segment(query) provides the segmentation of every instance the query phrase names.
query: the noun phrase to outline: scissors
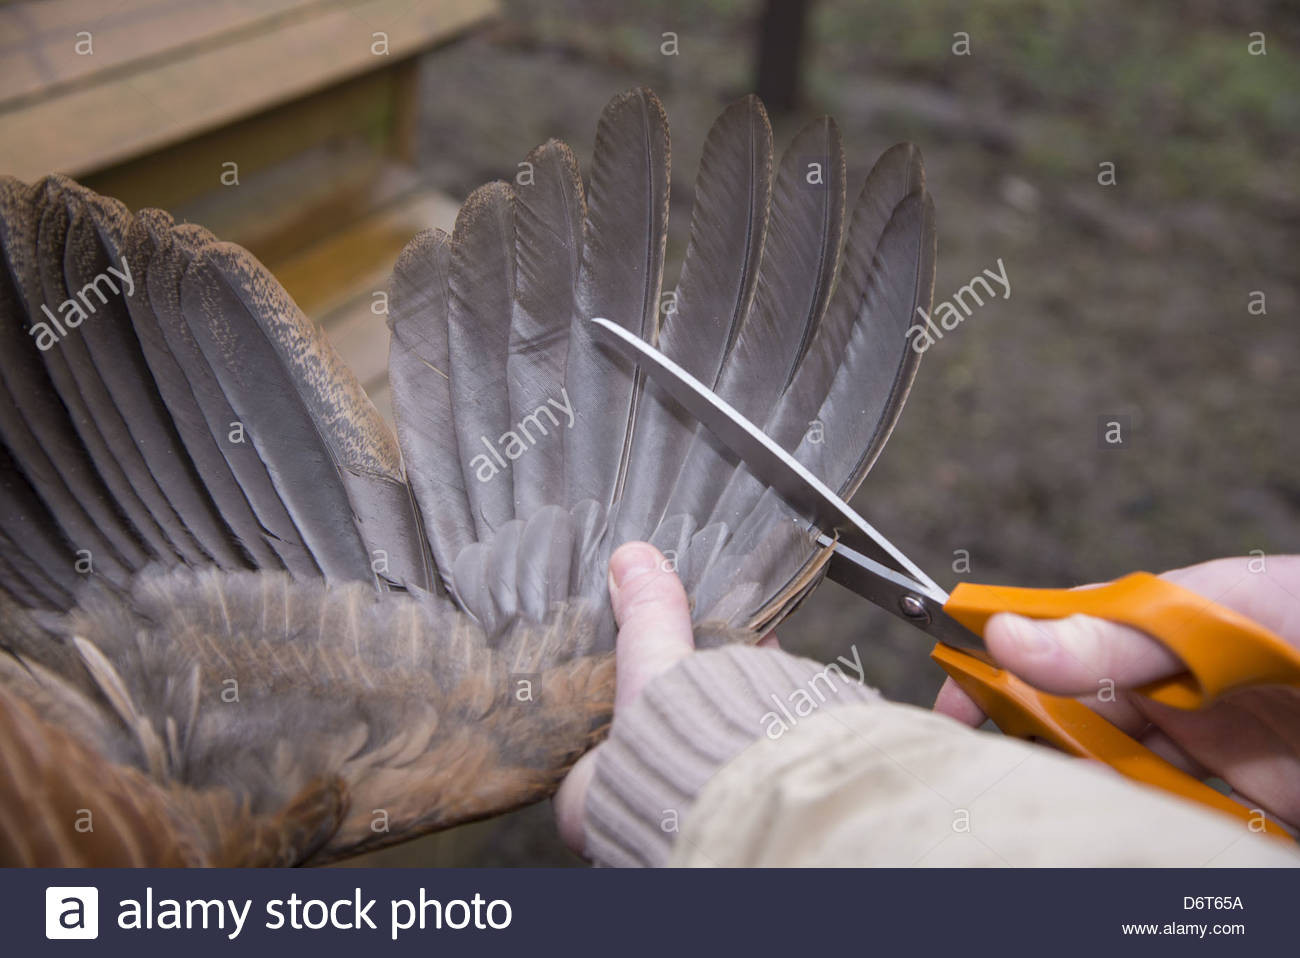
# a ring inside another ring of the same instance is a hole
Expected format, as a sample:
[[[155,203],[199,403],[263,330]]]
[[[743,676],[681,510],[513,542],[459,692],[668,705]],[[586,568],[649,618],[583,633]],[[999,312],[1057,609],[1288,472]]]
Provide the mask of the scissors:
[[[813,523],[821,546],[832,548],[828,576],[938,640],[931,655],[1005,734],[1048,742],[1070,755],[1102,761],[1132,779],[1248,821],[1254,829],[1291,839],[1282,827],[1176,767],[1074,698],[1042,692],[995,664],[983,647],[982,635],[989,618],[999,612],[1011,612],[1041,620],[1083,613],[1138,628],[1176,653],[1187,671],[1135,690],[1150,700],[1187,710],[1204,709],[1228,693],[1259,685],[1300,686],[1300,653],[1271,631],[1240,614],[1166,580],[1138,571],[1103,586],[1081,589],[1038,589],[959,583],[950,595],[801,463],[712,390],[650,344],[605,318],[592,318],[597,338],[634,360],[659,385],[743,461],[752,473]]]

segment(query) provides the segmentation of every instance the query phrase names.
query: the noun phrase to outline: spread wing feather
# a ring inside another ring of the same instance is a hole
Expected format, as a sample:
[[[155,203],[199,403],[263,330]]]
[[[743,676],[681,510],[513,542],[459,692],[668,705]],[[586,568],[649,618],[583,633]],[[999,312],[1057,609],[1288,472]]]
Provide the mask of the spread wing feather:
[[[143,565],[147,557],[137,538],[110,507],[109,494],[83,452],[65,408],[59,401],[28,331],[20,322],[0,322],[0,382],[4,383],[0,401],[0,435],[15,460],[24,464],[25,472],[67,542],[74,543],[100,557],[100,573],[122,585],[130,571]],[[16,317],[26,312],[12,282],[8,257],[0,273],[0,306],[5,316]],[[12,250],[7,225],[12,207],[6,207],[0,217],[0,229],[5,229],[5,254]],[[0,182],[0,198],[11,194],[6,183]]]
[[[606,508],[619,498],[626,473],[632,426],[637,416],[638,376],[633,363],[594,342],[588,319],[603,315],[647,340],[655,342],[668,217],[669,146],[667,120],[659,100],[649,90],[639,89],[618,96],[605,108],[598,126],[589,183],[582,263],[576,288],[564,382],[576,421],[565,434],[566,505],[572,506],[588,498]]]
[[[584,196],[576,158],[565,144],[553,140],[529,153],[524,165],[529,175],[518,178],[514,187],[517,284],[510,329],[507,368],[511,428],[527,447],[513,465],[515,516],[526,519],[543,507],[564,501],[564,441],[560,433],[568,429],[571,407],[563,387],[574,298],[583,247]]]
[[[856,488],[889,434],[917,366],[904,332],[933,285],[934,219],[915,150],[895,147],[877,165],[858,200],[843,257],[844,164],[835,124],[820,119],[796,136],[773,179],[770,126],[757,99],[732,104],[709,132],[682,274],[659,329],[670,170],[667,121],[653,92],[635,89],[615,99],[601,115],[586,194],[572,152],[553,141],[531,152],[515,184],[490,184],[469,197],[452,236],[426,230],[403,251],[390,282],[390,375],[398,435],[391,437],[351,374],[265,269],[244,251],[154,210],[136,215],[57,176],[31,187],[0,178],[0,426],[0,708],[0,861],[54,864],[287,864],[325,861],[540,798],[603,732],[612,702],[614,623],[605,587],[608,554],[626,538],[651,539],[673,563],[691,598],[698,642],[751,640],[790,612],[817,583],[828,559],[801,520],[621,357],[595,344],[588,319],[603,314],[664,348],[846,494]],[[78,326],[40,337],[46,313],[130,262],[131,278]],[[57,809],[86,806],[90,788],[109,819],[91,842],[69,831]],[[218,699],[228,678],[240,688],[238,707]],[[95,558],[89,574],[72,563],[83,547]],[[44,789],[58,798],[38,807],[25,797]],[[389,830],[372,829],[374,808],[387,811]],[[821,444],[803,434],[819,419]]]
[[[772,136],[767,116],[757,97],[749,96],[730,106],[713,125],[706,140],[696,184],[689,241],[675,298],[666,312],[658,342],[659,348],[703,382],[715,387],[753,303],[766,236],[772,185]],[[619,536],[636,538],[657,527],[675,484],[691,487],[710,479],[687,453],[698,424],[655,383],[647,382],[640,400],[630,446],[630,461],[640,467],[629,471],[622,498]],[[642,465],[654,461],[664,467],[650,470]]]
[[[166,503],[131,442],[119,413],[112,405],[81,337],[65,333],[39,353],[58,397],[68,411],[81,443],[119,509],[153,560],[169,564],[177,562],[177,543],[171,542],[159,521],[165,522],[187,555],[197,556],[184,529],[178,529]],[[45,315],[43,309],[58,310],[68,331],[87,321],[89,302],[69,297],[63,272],[68,217],[56,179],[34,188],[31,209],[31,229],[26,232],[31,265],[22,280],[31,317]]]
[[[222,519],[181,442],[166,405],[155,384],[133,330],[128,308],[129,297],[140,274],[133,272],[124,248],[131,217],[123,205],[105,200],[79,187],[64,193],[70,216],[65,255],[65,276],[67,290],[80,290],[95,310],[93,319],[82,323],[80,338],[107,394],[140,458],[132,465],[145,469],[169,508],[165,511],[172,541],[192,539],[200,555],[227,570],[250,567]],[[84,291],[104,288],[104,277],[109,277],[129,292],[127,297],[109,296],[102,302]],[[132,473],[133,486],[144,487],[142,478]],[[189,534],[183,537],[175,530],[179,526]]]
[[[450,262],[450,238],[440,230],[426,230],[415,237],[400,256],[390,282],[390,344],[389,369],[397,430],[411,486],[424,519],[428,542],[444,585],[451,582],[454,563],[461,550],[474,541],[474,530],[451,402],[449,342],[447,317]]]
[[[160,211],[146,211],[129,223],[118,258],[131,264],[139,279],[126,299],[135,335],[159,398],[184,449],[183,459],[191,463],[231,537],[256,568],[287,568],[300,575],[318,575],[317,567],[300,541],[258,458],[239,455],[245,446],[228,441],[234,416],[211,380],[211,375],[179,314],[179,271],[171,217]]]
[[[507,363],[515,279],[513,194],[505,183],[492,183],[473,191],[458,215],[452,239],[448,314],[451,404],[472,519],[478,539],[485,539],[514,517],[513,474],[509,466],[519,452],[510,443],[510,399],[507,381]]]
[[[429,586],[424,544],[401,471],[397,445],[352,374],[264,268],[236,246],[218,242],[198,250],[182,278],[181,303],[193,335],[275,483],[277,491],[327,578],[373,580],[376,574],[419,589]]]
[[[925,188],[919,151],[906,143],[885,152],[864,185],[855,208],[838,280],[827,312],[767,422],[766,430],[774,439],[795,452],[826,484],[848,496],[857,488],[900,413],[921,356],[909,347],[906,330],[914,320],[915,308],[928,306],[933,288],[935,236],[932,205]],[[751,514],[765,487],[742,468],[737,470],[711,513],[716,520],[738,523]]]
[[[838,129],[830,118],[821,118],[801,130],[783,155],[773,194],[771,218],[754,302],[727,363],[723,366],[717,384],[718,393],[752,421],[766,423],[778,398],[793,376],[827,308],[839,261],[845,198],[845,163]],[[707,516],[737,466],[736,458],[706,429],[699,427],[683,466],[666,513]]]

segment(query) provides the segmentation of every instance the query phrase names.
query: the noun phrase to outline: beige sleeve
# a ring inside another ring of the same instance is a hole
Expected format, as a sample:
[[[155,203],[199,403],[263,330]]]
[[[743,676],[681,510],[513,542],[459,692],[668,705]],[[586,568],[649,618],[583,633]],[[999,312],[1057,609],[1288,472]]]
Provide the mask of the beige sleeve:
[[[925,710],[889,703],[860,682],[860,669],[815,663],[773,650],[733,647],[693,654],[651,683],[631,706],[618,712],[609,741],[602,745],[586,801],[586,838],[589,855],[606,865],[943,866],[1155,866],[1300,865],[1297,845],[1252,832],[1246,823],[1131,783],[1104,766],[1071,759],[1042,747],[971,729]]]
[[[776,739],[760,738],[732,760],[700,790],[668,864],[701,866],[1299,866],[1300,856],[1295,844],[1252,832],[1247,824],[1129,782],[1110,769],[995,734],[975,732],[934,713],[881,701],[814,712]]]

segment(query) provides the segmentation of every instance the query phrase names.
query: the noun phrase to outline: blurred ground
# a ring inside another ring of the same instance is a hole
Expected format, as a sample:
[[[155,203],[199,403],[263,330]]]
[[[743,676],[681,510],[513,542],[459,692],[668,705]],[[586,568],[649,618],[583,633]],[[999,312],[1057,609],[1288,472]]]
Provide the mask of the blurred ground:
[[[1224,554],[1295,551],[1300,540],[1300,378],[1300,269],[1300,60],[1300,13],[1282,2],[1214,0],[1177,3],[913,0],[906,4],[826,0],[815,5],[807,55],[806,108],[792,118],[774,117],[779,150],[805,120],[825,111],[841,123],[851,176],[850,198],[880,151],[904,138],[922,147],[940,222],[936,304],[1001,257],[1013,286],[1010,298],[986,304],[928,351],[899,427],[854,504],[947,587],[958,580],[953,556],[968,552],[970,580],[1059,586],[1107,579],[1134,569],[1156,571]],[[650,84],[666,102],[673,133],[672,251],[681,256],[698,153],[711,119],[731,100],[751,89],[756,3],[735,1],[605,4],[580,0],[535,5],[509,0],[502,24],[430,58],[423,80],[427,103],[421,134],[422,162],[430,182],[460,197],[484,180],[510,177],[529,148],[553,135],[571,143],[585,164],[600,107],[626,86]],[[780,631],[784,647],[825,661],[858,644],[871,681],[895,699],[928,705],[940,681],[923,636],[827,582]],[[575,864],[554,839],[547,808],[540,807],[360,860],[367,864]],[[1098,419],[1120,416],[1131,424],[1122,448],[1101,448]],[[951,53],[958,30],[970,34],[970,56]],[[659,52],[666,31],[678,34],[678,56]],[[1097,182],[1101,163],[1115,163],[1115,186]],[[1248,53],[1253,31],[1263,32],[1266,56]],[[1265,315],[1249,312],[1253,290],[1264,293]]]

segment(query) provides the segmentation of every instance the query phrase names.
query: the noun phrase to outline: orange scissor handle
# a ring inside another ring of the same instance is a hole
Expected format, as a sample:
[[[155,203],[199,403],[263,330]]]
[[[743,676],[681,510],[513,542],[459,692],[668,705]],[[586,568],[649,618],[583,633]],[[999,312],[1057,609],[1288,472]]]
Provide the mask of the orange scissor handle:
[[[939,643],[930,654],[1004,733],[1021,738],[1040,738],[1075,756],[1100,760],[1132,779],[1216,809],[1247,822],[1250,828],[1290,840],[1288,833],[1258,810],[1249,809],[1175,767],[1077,700],[1042,692],[1010,673],[991,664],[984,656]]]
[[[1263,626],[1207,598],[1145,572],[1136,572],[1101,587],[1080,589],[1032,589],[959,583],[944,608],[952,617],[980,636],[989,618],[997,612],[1013,612],[1033,618],[1060,618],[1077,612],[1125,624],[1145,632],[1174,652],[1187,668],[1187,672],[1135,690],[1149,699],[1184,709],[1201,709],[1228,692],[1251,686],[1276,684],[1300,686],[1300,652]]]

